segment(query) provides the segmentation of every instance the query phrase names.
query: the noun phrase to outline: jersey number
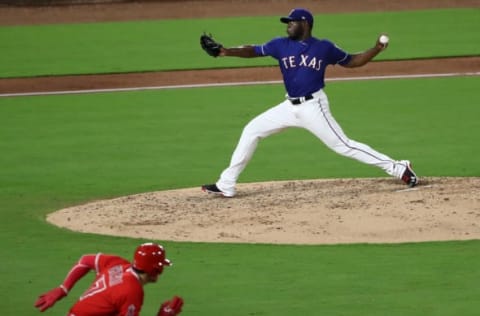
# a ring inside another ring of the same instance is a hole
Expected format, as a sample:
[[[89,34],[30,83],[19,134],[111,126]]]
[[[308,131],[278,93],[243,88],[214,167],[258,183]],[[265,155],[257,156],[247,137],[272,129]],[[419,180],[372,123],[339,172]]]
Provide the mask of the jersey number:
[[[107,288],[104,275],[102,275],[99,279],[95,281],[95,282],[80,298],[80,300],[82,300],[86,298],[97,294],[103,291]]]

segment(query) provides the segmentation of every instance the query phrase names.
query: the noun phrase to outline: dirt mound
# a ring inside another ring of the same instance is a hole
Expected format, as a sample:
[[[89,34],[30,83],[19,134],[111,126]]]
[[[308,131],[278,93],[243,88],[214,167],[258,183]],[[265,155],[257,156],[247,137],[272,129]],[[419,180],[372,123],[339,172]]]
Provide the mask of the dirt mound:
[[[145,193],[94,202],[61,210],[49,215],[47,220],[52,223],[75,231],[161,240],[216,242],[306,244],[361,243],[390,243],[445,240],[480,239],[480,178],[471,178],[424,178],[419,186],[409,189],[397,180],[387,178],[266,182],[237,185],[238,195],[234,198],[225,198],[206,194],[195,188]]]

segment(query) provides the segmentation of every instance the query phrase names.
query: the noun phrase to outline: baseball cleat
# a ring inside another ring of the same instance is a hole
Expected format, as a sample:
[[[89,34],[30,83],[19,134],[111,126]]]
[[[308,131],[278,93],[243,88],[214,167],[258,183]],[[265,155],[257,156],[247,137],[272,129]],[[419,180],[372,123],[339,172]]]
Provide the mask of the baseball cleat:
[[[410,162],[407,162],[406,168],[401,178],[410,188],[416,186],[418,182],[418,178],[412,168]]]
[[[202,186],[201,188],[203,192],[219,195],[226,197],[232,197],[232,195],[228,195],[228,194],[222,191],[218,188],[216,184],[207,184]]]

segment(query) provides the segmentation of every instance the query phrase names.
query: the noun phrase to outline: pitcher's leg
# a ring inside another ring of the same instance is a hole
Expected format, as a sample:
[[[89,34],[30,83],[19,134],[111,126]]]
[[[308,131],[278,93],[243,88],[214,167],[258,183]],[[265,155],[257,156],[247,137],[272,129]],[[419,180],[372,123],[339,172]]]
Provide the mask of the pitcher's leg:
[[[238,178],[252,157],[258,144],[259,140],[273,134],[277,133],[290,126],[292,115],[283,101],[282,103],[257,116],[245,126],[231,159],[230,164],[221,174],[220,178],[216,184],[219,189],[232,197],[235,193],[235,186]]]
[[[321,140],[330,148],[341,155],[352,158],[367,164],[376,166],[382,169],[388,174],[397,178],[401,178],[407,167],[409,161],[396,161],[388,156],[377,151],[365,144],[349,139],[345,134],[330,112],[328,100],[325,94],[317,102],[313,102],[307,111],[306,116],[305,128],[309,130]]]

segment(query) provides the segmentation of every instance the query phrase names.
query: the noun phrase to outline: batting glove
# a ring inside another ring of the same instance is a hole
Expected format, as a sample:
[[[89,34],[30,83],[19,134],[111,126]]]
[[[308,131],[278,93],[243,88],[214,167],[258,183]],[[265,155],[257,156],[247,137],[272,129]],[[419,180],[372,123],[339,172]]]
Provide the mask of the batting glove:
[[[52,306],[59,300],[66,296],[67,295],[67,291],[62,287],[57,287],[39,296],[39,297],[35,303],[35,307],[39,309],[42,313],[43,312]]]
[[[171,300],[167,301],[162,304],[158,313],[157,316],[174,316],[178,315],[181,311],[183,304],[184,303],[182,298],[178,296],[174,296]]]

